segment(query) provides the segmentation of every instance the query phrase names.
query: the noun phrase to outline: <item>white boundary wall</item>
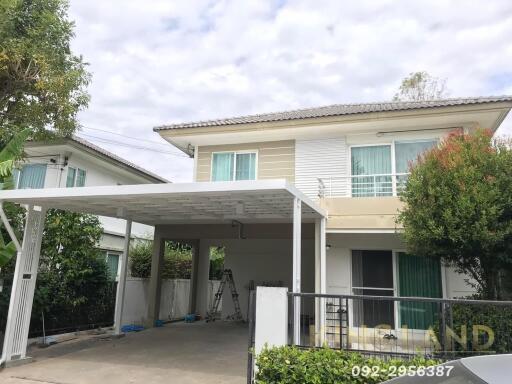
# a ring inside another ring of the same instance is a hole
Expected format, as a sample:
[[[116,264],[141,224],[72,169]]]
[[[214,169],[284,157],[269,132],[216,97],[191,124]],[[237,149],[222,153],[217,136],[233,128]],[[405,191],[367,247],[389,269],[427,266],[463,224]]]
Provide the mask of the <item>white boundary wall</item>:
[[[269,347],[286,345],[288,337],[288,309],[287,288],[263,287],[257,287],[256,291],[255,350],[256,354],[259,354],[266,344]]]
[[[162,279],[160,313],[159,319],[164,321],[182,318],[188,313],[189,298],[190,292],[190,279]],[[128,277],[126,281],[125,296],[122,321],[122,325],[132,324],[143,325],[146,319],[148,308],[149,279],[141,278]],[[212,302],[220,282],[210,280],[208,284],[208,308]]]

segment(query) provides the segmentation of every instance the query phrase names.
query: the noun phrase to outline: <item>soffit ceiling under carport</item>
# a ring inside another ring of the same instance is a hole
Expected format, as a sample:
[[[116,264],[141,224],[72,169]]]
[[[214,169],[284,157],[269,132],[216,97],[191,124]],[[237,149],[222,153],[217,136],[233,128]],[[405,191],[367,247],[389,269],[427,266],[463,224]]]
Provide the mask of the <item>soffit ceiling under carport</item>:
[[[189,224],[228,223],[234,220],[249,223],[291,222],[293,218],[293,199],[296,197],[302,200],[302,221],[306,222],[326,216],[325,212],[314,202],[285,180],[260,180],[255,181],[215,182],[108,186],[73,188],[29,189],[22,190],[0,191],[0,201],[8,201],[20,204],[28,204],[111,217],[127,218],[137,222],[150,225],[163,224]]]

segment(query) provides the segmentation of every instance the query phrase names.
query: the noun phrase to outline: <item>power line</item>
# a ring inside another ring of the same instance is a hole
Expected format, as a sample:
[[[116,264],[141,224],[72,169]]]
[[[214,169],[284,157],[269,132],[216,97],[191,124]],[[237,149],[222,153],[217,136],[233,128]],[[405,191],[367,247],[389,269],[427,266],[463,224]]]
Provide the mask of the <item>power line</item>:
[[[129,139],[133,139],[134,140],[148,142],[148,143],[162,145],[167,146],[170,144],[166,143],[163,143],[145,139],[137,137],[127,135],[114,132],[111,132],[107,130],[96,128],[91,127],[87,126],[82,126],[86,129],[88,129],[103,132],[114,135]]]
[[[188,156],[175,153],[158,149],[136,145],[119,141],[82,133],[80,133],[80,135],[89,137],[95,139],[95,140],[103,143],[112,144],[123,146],[125,147],[137,149],[166,154],[178,157],[188,158]]]

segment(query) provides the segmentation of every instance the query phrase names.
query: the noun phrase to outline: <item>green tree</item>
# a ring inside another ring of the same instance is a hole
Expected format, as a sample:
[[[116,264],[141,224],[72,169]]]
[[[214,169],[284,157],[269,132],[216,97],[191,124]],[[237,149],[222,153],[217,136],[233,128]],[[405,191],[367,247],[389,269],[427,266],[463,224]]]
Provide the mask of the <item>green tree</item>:
[[[440,99],[446,97],[448,94],[446,87],[446,80],[437,78],[424,71],[416,72],[410,73],[407,77],[403,79],[398,91],[394,96],[393,101],[419,101]]]
[[[81,57],[73,55],[70,49],[70,41],[73,36],[73,23],[67,19],[68,2],[64,0],[0,0],[0,141],[6,142],[14,133],[26,128],[31,129],[37,138],[50,130],[55,133],[68,136],[77,129],[77,112],[88,105],[89,98],[86,88],[90,80],[90,76]]]
[[[17,160],[21,157],[23,145],[30,133],[29,129],[25,129],[14,136],[0,152],[0,190],[12,188],[12,170],[14,167]],[[0,222],[0,272],[6,266],[16,253],[16,249],[14,242],[5,240],[9,238],[6,232],[2,222]],[[18,227],[21,222],[19,219],[19,210],[11,204],[4,208],[9,213],[9,217],[15,217],[14,223],[19,223],[11,226]]]
[[[503,297],[503,276],[512,269],[512,153],[509,143],[499,140],[493,140],[491,132],[481,130],[472,135],[457,133],[450,135],[442,144],[423,155],[412,169],[401,198],[405,205],[397,220],[404,226],[403,236],[410,252],[419,256],[440,258],[444,263],[454,266],[458,272],[468,274],[474,281],[475,286],[483,297],[489,299],[499,299]]]
[[[108,281],[108,274],[105,259],[97,247],[103,231],[102,227],[97,216],[51,209],[47,213],[43,238],[38,279],[45,284],[39,284],[37,295],[40,303],[50,304],[56,300],[73,307],[81,305],[87,302],[88,298],[94,296],[94,290],[101,290]]]

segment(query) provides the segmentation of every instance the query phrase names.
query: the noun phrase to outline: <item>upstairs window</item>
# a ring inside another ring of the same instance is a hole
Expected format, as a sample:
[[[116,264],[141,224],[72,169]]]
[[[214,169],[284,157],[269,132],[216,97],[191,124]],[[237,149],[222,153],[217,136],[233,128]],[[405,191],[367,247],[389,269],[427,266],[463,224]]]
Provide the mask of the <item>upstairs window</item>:
[[[352,195],[357,197],[376,196],[391,196],[393,191],[391,173],[392,173],[391,150],[391,145],[374,145],[370,146],[352,147],[351,152],[352,191]]]
[[[427,140],[403,141],[396,141],[391,144],[359,146],[355,146],[351,147],[351,191],[353,197],[382,196],[391,196],[400,192],[403,188],[407,179],[410,165],[414,163],[421,154],[435,146],[439,141],[435,139]]]
[[[256,159],[257,157],[256,152],[220,152],[212,154],[212,172],[211,181],[224,181],[247,180],[256,180]]]
[[[81,187],[85,186],[86,172],[85,170],[79,168],[69,167],[68,166],[68,171],[66,183],[66,187]]]
[[[15,184],[18,189],[33,189],[44,188],[46,174],[47,164],[26,164],[19,170],[15,170],[14,174]]]

